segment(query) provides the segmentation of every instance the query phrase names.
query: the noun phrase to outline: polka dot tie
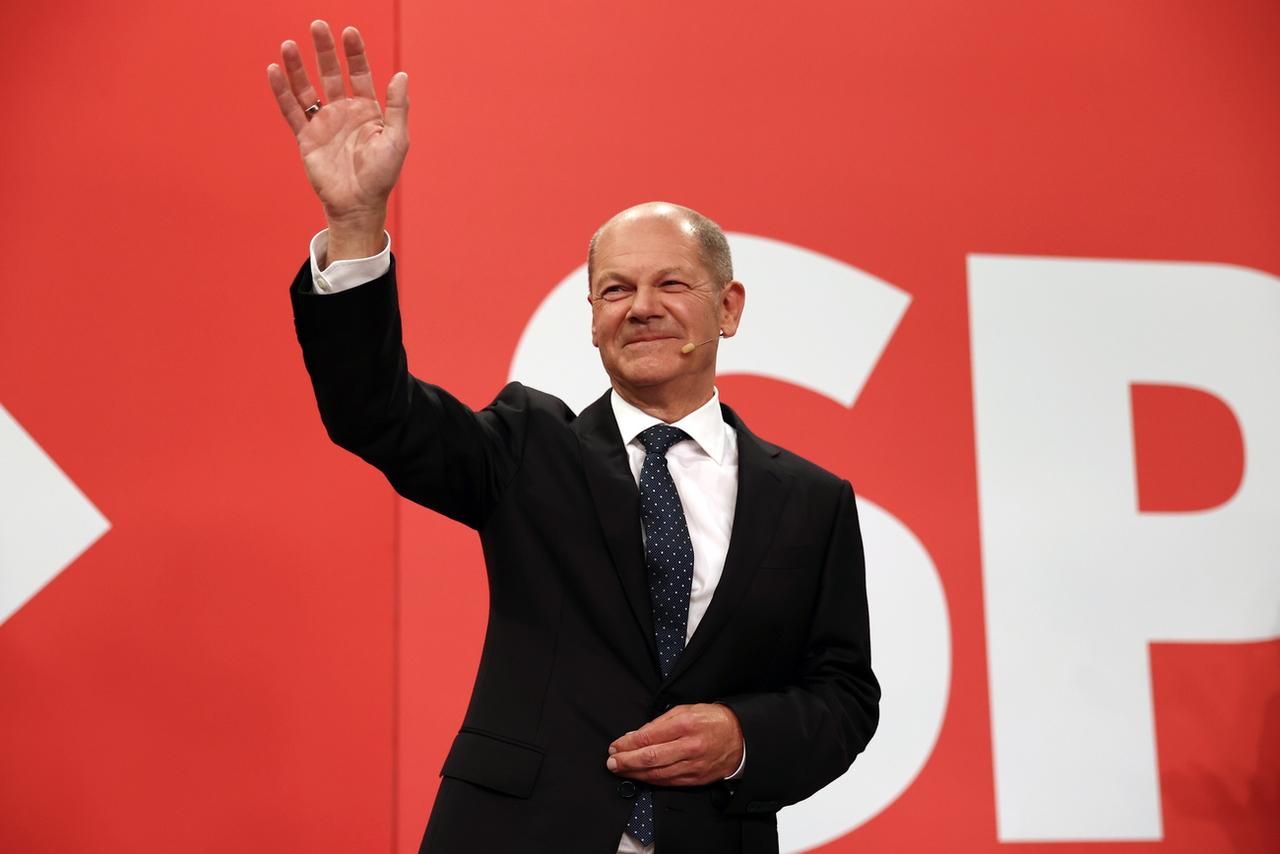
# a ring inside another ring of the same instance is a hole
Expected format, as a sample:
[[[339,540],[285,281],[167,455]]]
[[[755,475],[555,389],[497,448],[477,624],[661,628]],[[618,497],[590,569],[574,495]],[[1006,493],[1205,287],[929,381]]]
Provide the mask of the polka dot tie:
[[[684,648],[694,562],[693,549],[682,505],[666,460],[667,451],[676,443],[689,438],[682,430],[660,423],[645,430],[638,436],[646,451],[639,482],[640,507],[645,537],[644,547],[658,655],[662,676],[667,676]],[[640,786],[627,828],[643,845],[652,845],[655,835],[652,790],[646,786]]]

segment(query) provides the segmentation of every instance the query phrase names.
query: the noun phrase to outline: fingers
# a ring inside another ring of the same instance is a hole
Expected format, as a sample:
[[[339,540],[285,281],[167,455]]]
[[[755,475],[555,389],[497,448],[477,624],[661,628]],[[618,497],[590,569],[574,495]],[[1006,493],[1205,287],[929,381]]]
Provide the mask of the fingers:
[[[284,73],[278,64],[273,63],[267,67],[268,81],[283,116],[295,134],[299,134],[308,122],[297,98],[291,90]]]
[[[687,733],[684,729],[675,729],[664,726],[654,727],[654,721],[640,729],[626,734],[613,742],[609,747],[609,756],[636,751],[655,745],[676,741]]]
[[[329,26],[326,21],[318,20],[311,23],[311,33],[316,52],[322,89],[326,100],[331,102],[345,98],[342,69],[338,57],[334,40]]]
[[[316,51],[324,102],[333,102],[346,97],[343,72],[329,25],[324,20],[315,20],[310,27]],[[347,27],[342,34],[343,48],[347,61],[348,75],[352,96],[378,100],[362,36],[355,27]],[[299,107],[304,110],[322,99],[310,80],[298,46],[292,39],[281,44],[283,70],[290,90]],[[394,112],[386,116],[386,124],[407,135],[407,75],[402,72],[388,83],[388,103],[394,105]],[[271,85],[279,100],[279,92],[274,81]],[[282,112],[287,108],[281,101]]]
[[[408,74],[402,71],[394,75],[388,83],[386,105],[384,113],[384,120],[389,130],[402,137],[407,138],[408,130],[408,120],[407,115],[409,107],[408,92]]]
[[[629,772],[646,772],[656,769],[662,769],[677,763],[700,758],[704,751],[705,745],[697,738],[683,738],[675,741],[661,743],[628,751],[617,752],[610,756],[606,764],[610,771],[630,777]]]
[[[606,763],[610,772],[626,778],[654,784],[671,786],[700,785],[722,779],[726,774],[721,772],[707,740],[699,736],[687,736],[677,740],[617,753],[610,756]]]
[[[691,707],[682,705],[673,707],[657,718],[638,729],[628,733],[613,742],[609,747],[609,753],[634,750],[642,747],[663,742],[673,741],[688,733],[689,729],[685,714]]]
[[[320,100],[318,94],[312,85],[303,65],[301,54],[296,43],[290,39],[282,43],[281,52],[285,72],[287,76],[290,88],[300,108],[304,109]]]
[[[342,34],[344,51],[347,59],[347,66],[352,96],[369,98],[375,100],[377,96],[374,86],[370,67],[366,57],[364,44],[361,35],[355,27],[346,27]]]

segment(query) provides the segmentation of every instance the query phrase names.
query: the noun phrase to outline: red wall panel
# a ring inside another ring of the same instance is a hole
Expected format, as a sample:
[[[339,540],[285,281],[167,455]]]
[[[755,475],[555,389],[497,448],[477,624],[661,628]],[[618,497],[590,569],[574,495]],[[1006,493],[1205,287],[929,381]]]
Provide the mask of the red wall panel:
[[[394,684],[394,501],[379,477],[329,445],[317,417],[293,334],[286,288],[321,217],[266,86],[264,70],[284,36],[302,37],[311,15],[359,16],[368,38],[390,62],[392,4],[224,4],[218,7],[149,3],[4,4],[7,129],[0,154],[6,271],[0,290],[0,402],[111,522],[111,529],[0,629],[0,851],[387,850],[391,844]]]

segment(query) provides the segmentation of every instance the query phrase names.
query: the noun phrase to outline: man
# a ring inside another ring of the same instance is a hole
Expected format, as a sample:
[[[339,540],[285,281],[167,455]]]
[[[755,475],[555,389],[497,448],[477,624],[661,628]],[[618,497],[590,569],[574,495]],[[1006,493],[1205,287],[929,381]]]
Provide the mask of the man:
[[[478,530],[490,580],[489,626],[471,703],[442,771],[441,787],[421,845],[424,852],[657,852],[663,854],[777,851],[776,810],[807,796],[845,771],[872,736],[878,719],[879,686],[870,668],[863,556],[852,490],[847,482],[754,436],[719,398],[714,386],[717,339],[736,334],[745,299],[720,228],[695,211],[657,202],[625,210],[605,224],[590,241],[588,297],[592,307],[592,333],[612,388],[578,416],[553,396],[513,383],[479,413],[408,373],[401,337],[394,263],[384,229],[387,200],[408,148],[406,75],[393,76],[381,113],[358,31],[344,30],[350,98],[328,25],[312,24],[325,102],[313,88],[291,41],[267,75],[329,222],[290,288],[296,327],[325,427],[333,440],[379,468],[399,493]]]

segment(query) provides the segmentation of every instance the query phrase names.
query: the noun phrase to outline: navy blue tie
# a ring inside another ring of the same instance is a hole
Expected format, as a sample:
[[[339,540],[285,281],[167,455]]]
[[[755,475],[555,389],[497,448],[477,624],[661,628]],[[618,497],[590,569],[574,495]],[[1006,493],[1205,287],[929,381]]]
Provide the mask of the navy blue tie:
[[[646,451],[639,482],[640,507],[645,537],[644,546],[656,643],[662,677],[667,676],[684,648],[694,561],[692,544],[681,502],[667,464],[666,453],[674,444],[689,438],[681,429],[660,423],[641,432],[639,438]],[[641,786],[626,829],[643,844],[652,845],[655,836],[652,792],[648,786]]]

